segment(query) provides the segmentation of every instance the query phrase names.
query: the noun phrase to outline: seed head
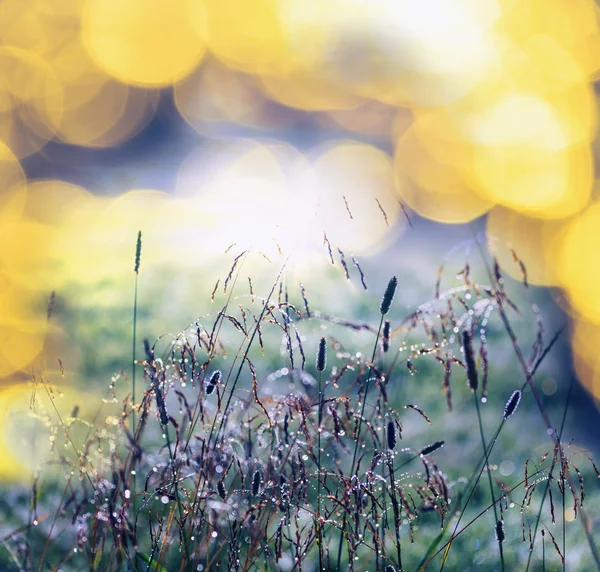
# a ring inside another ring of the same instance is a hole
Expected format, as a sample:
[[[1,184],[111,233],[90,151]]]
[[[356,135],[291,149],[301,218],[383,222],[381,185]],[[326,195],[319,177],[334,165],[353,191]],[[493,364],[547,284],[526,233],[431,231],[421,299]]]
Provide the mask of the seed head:
[[[139,271],[141,255],[142,245],[142,234],[141,229],[138,233],[136,247],[135,259],[134,266],[134,272],[137,274]]]
[[[217,490],[220,497],[224,500],[226,499],[227,493],[223,480],[219,480],[217,484]]]
[[[390,280],[387,287],[381,302],[380,309],[382,315],[386,315],[388,312],[392,303],[397,285],[397,279],[394,275]]]
[[[506,404],[504,410],[504,420],[508,419],[508,418],[514,414],[519,404],[521,397],[521,391],[516,389],[512,394]]]
[[[394,422],[390,420],[387,426],[387,439],[388,449],[393,450],[396,448],[397,441],[396,432],[396,427]]]
[[[420,455],[422,456],[426,456],[434,452],[443,446],[445,442],[443,441],[439,441],[427,446],[421,450]]]
[[[159,412],[160,422],[163,426],[169,425],[169,419],[166,408],[163,395],[160,387],[156,386],[154,389],[157,406]]]
[[[462,338],[465,357],[465,361],[467,380],[467,384],[472,391],[476,391],[478,386],[478,377],[471,333],[468,329],[464,329],[462,333]]]
[[[260,472],[257,470],[254,474],[252,484],[252,493],[255,497],[258,493],[260,488],[260,484],[261,476]]]
[[[385,320],[384,325],[382,338],[383,344],[383,350],[386,354],[389,349],[390,333],[391,324],[390,320]]]
[[[221,379],[222,375],[220,370],[215,370],[211,376],[206,389],[206,394],[208,395],[212,394],[215,389],[216,385],[218,384]]]
[[[317,361],[316,366],[318,371],[321,372],[325,370],[326,364],[326,340],[324,336],[320,340],[317,355]]]
[[[498,520],[495,527],[496,536],[497,542],[502,543],[505,539],[504,523],[502,519],[501,519],[499,520]]]

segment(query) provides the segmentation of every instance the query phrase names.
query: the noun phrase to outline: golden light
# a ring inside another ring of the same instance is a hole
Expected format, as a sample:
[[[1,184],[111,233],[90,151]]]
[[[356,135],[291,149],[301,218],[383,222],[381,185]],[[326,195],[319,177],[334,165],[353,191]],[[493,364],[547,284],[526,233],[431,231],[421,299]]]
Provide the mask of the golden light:
[[[0,478],[4,481],[21,481],[31,475],[45,463],[53,459],[52,446],[63,446],[59,441],[64,430],[61,426],[58,414],[68,428],[70,434],[76,443],[80,443],[89,430],[89,425],[83,420],[92,419],[101,405],[104,419],[114,410],[114,406],[102,404],[102,397],[87,390],[66,385],[56,365],[56,370],[50,369],[45,376],[50,395],[42,383],[28,383],[2,388],[0,404]],[[64,449],[64,455],[71,457],[75,455],[68,442],[68,447]],[[79,410],[76,418],[70,417],[76,404]],[[90,460],[92,464],[97,466],[98,460],[91,455]],[[52,467],[47,467],[44,474],[51,475]],[[53,427],[58,428],[58,434],[52,431]]]
[[[11,46],[1,46],[0,52],[0,139],[6,143],[17,157],[22,158],[40,150],[56,133],[62,119],[63,101],[62,85],[48,64],[39,56],[33,52]]]
[[[65,142],[78,145],[88,145],[102,136],[123,117],[128,96],[128,86],[115,81],[108,81],[99,87],[98,91],[83,103],[65,110],[58,135]]]
[[[318,218],[321,232],[325,231],[332,244],[351,254],[361,255],[375,252],[382,248],[393,235],[392,228],[398,223],[403,224],[400,201],[393,184],[393,168],[391,158],[384,152],[372,146],[351,141],[333,142],[317,155],[313,163],[314,175],[318,198]]]
[[[335,109],[351,109],[357,107],[363,100],[346,89],[322,77],[315,76],[312,70],[304,71],[297,70],[282,74],[261,74],[260,80],[265,91],[271,98],[287,106],[312,111]]]
[[[98,65],[108,73],[124,83],[148,86],[165,86],[180,80],[191,72],[200,62],[206,49],[198,30],[201,25],[194,20],[203,16],[197,8],[198,3],[191,0],[109,0],[85,0],[82,17],[82,41]]]
[[[495,39],[491,29],[501,13],[495,0],[477,2],[429,0],[422,2],[378,0],[370,3],[333,0],[323,2],[299,0],[282,4],[282,24],[295,53],[302,54],[307,69],[316,69],[320,76],[336,83],[354,93],[395,105],[435,105],[449,102],[461,97],[486,77],[495,55]]]
[[[558,277],[556,273],[556,252],[561,233],[568,222],[561,220],[547,220],[529,217],[501,206],[496,206],[490,212],[486,220],[486,230],[491,251],[497,258],[503,270],[516,280],[523,281],[523,273],[515,256],[525,264],[528,284],[553,286],[558,284]]]
[[[408,127],[412,120],[409,109],[391,106],[372,100],[368,100],[351,109],[331,110],[320,116],[321,124],[326,128],[331,125],[340,126],[347,131],[365,134],[381,139],[387,143],[391,140],[390,125],[392,125],[392,131],[404,123],[403,131]],[[398,139],[401,133],[397,132],[393,137],[394,141]]]
[[[41,356],[49,334],[43,304],[50,291],[73,284],[110,284],[116,288],[94,301],[112,303],[130,283],[133,245],[139,229],[144,232],[144,268],[154,270],[190,268],[190,259],[214,270],[232,242],[231,256],[248,248],[254,257],[248,267],[281,261],[291,253],[298,267],[315,269],[316,252],[328,265],[323,237],[326,232],[335,257],[372,254],[390,243],[406,224],[400,203],[427,218],[446,223],[466,223],[489,212],[486,229],[502,267],[518,281],[524,276],[512,250],[526,267],[529,283],[563,286],[576,321],[573,339],[576,366],[589,390],[600,398],[600,363],[591,358],[600,336],[600,264],[600,205],[591,206],[598,107],[594,84],[600,75],[600,11],[592,0],[300,0],[3,0],[0,4],[0,230],[0,374],[8,384]],[[50,141],[97,149],[115,147],[134,137],[153,119],[167,87],[172,87],[177,113],[209,140],[183,163],[173,195],[161,190],[132,190],[130,183],[111,190],[118,198],[97,198],[81,187],[59,180],[27,181],[18,159],[37,153]],[[235,128],[297,134],[296,127],[307,118],[317,126],[358,133],[395,152],[392,160],[384,150],[357,141],[335,140],[307,152],[282,141],[229,139]]]
[[[600,324],[600,298],[598,294],[600,290],[600,266],[597,262],[600,249],[600,204],[596,203],[575,219],[566,227],[557,250],[557,271],[561,284],[566,290],[573,308],[589,321]]]
[[[4,377],[27,367],[42,350],[47,329],[47,323],[45,315],[40,311],[40,295],[38,290],[29,289],[22,284],[12,282],[4,273],[0,278],[2,286],[2,293],[0,297],[0,309],[2,313],[0,320],[0,377]],[[48,300],[45,295],[42,300]]]
[[[589,392],[598,400],[600,400],[600,359],[598,356],[598,343],[600,343],[600,324],[589,322],[583,316],[575,317],[572,323],[571,341],[571,345],[573,352],[574,365],[578,378]]]
[[[26,180],[24,172],[18,159],[9,147],[0,141],[0,218],[4,214],[7,218],[15,216],[20,216],[25,200],[25,186]],[[20,204],[16,211],[10,210],[6,210],[9,203],[15,207]]]
[[[272,73],[287,69],[291,63],[288,42],[281,25],[278,13],[279,0],[257,0],[250,2],[235,0],[204,0],[203,5],[205,25],[202,29],[208,46],[212,53],[229,66],[250,73]]]
[[[518,0],[501,0],[502,14],[502,31],[507,34],[518,43],[522,43],[533,37],[543,35],[550,36],[558,42],[575,58],[585,71],[588,76],[594,76],[600,68],[600,37],[598,25],[599,19],[599,12],[598,8],[593,0],[581,0],[574,2],[567,0],[529,0],[525,3]]]
[[[62,0],[58,3],[51,0],[29,0],[25,2],[18,0],[4,0],[0,5],[0,35],[4,45],[22,48],[33,52],[45,58],[50,54],[60,52],[64,46],[77,32],[82,0]]]
[[[470,108],[464,105],[462,109],[445,109],[436,119],[440,127],[453,129],[458,143],[463,140],[472,146],[472,155],[468,166],[475,189],[481,194],[487,195],[491,201],[502,204],[531,216],[546,218],[562,218],[573,214],[584,208],[590,197],[593,178],[591,150],[588,144],[569,141],[569,134],[554,107],[540,96],[524,92],[501,92],[491,94]]]
[[[97,92],[89,99],[77,107],[65,110],[58,136],[64,142],[75,145],[100,148],[116,146],[135,136],[154,116],[160,93],[128,86],[113,80],[109,80],[101,86]]]
[[[472,150],[466,145],[440,138],[432,128],[427,118],[422,118],[408,128],[396,145],[394,164],[396,184],[401,199],[420,215],[433,220],[448,223],[465,223],[477,218],[494,206],[495,201],[476,192],[476,186],[470,177],[468,169],[470,164]]]
[[[289,122],[284,113],[267,98],[258,80],[252,76],[224,66],[215,59],[211,59],[183,80],[174,85],[174,101],[180,114],[195,130],[204,135],[209,135],[225,123],[232,123],[253,128],[274,129],[285,127]]]
[[[206,230],[206,247],[215,255],[220,254],[234,242],[238,251],[247,250],[265,253],[270,260],[276,260],[293,252],[295,257],[302,257],[305,249],[310,250],[315,241],[316,198],[310,166],[306,157],[290,145],[275,141],[263,143],[241,142],[223,148],[218,154],[206,156],[194,152],[183,165],[178,182],[178,192],[187,198],[183,199],[198,211],[197,224]]]

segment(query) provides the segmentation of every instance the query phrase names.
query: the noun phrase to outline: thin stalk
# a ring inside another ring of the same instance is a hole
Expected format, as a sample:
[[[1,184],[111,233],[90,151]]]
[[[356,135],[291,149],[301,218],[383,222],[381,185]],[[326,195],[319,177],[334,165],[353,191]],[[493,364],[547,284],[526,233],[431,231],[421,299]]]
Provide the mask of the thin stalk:
[[[403,571],[401,554],[400,531],[400,512],[396,493],[394,475],[393,461],[391,452],[387,452],[387,462],[389,474],[391,494],[390,494],[392,502],[394,519],[394,526],[396,539],[397,561],[399,572]]]
[[[381,532],[381,546],[384,557],[386,552],[385,548],[385,544],[386,536],[385,534],[387,522],[387,514],[388,516],[386,497],[385,493],[385,489],[383,489],[382,502]],[[381,477],[385,482],[385,462],[386,461],[382,460],[381,473]],[[386,443],[386,437],[385,433],[386,429],[384,428],[383,442]],[[382,567],[384,566],[384,562],[382,560]],[[383,454],[387,454],[387,451]]]
[[[492,503],[494,514],[494,526],[498,521],[498,516],[494,493],[494,491],[489,462],[489,455],[486,447],[486,443],[483,428],[479,403],[477,396],[477,391],[474,391],[473,393],[477,414],[480,433],[485,459]],[[502,541],[499,537],[498,539],[499,551],[500,551],[501,567],[503,572],[505,568]]]
[[[382,314],[379,325],[373,349],[371,361],[368,372],[361,411],[357,424],[355,439],[355,445],[351,467],[350,476],[354,473],[362,424],[368,393],[370,380],[379,339],[384,319],[384,314]],[[341,556],[343,542],[347,519],[346,513],[344,514],[338,549],[337,564],[337,570],[340,570]]]
[[[322,383],[322,371],[319,371],[318,382],[319,395],[318,416],[318,436],[317,441],[318,451],[317,456],[318,460],[317,467],[318,472],[317,479],[317,539],[319,555],[319,572],[323,572],[323,537],[321,513],[321,443],[322,421],[323,396]]]
[[[443,570],[446,561],[453,541],[456,535],[458,527],[470,501],[475,491],[485,468],[486,455],[484,454],[477,463],[474,471],[471,475],[465,489],[470,491],[462,507],[451,536],[446,546],[440,570]],[[449,520],[445,528],[428,549],[421,563],[425,562],[429,556],[441,539],[443,535],[450,525]],[[504,422],[503,420],[494,437],[487,446],[487,455],[489,456],[496,442]]]
[[[545,564],[545,535],[543,535],[542,540],[542,572],[545,572],[546,569]]]
[[[132,432],[135,442],[137,425],[136,402],[136,370],[135,357],[136,353],[137,323],[138,293],[138,283],[141,254],[142,240],[142,232],[138,231],[134,264],[134,272],[135,274],[134,287],[132,341]],[[131,471],[133,475],[132,488],[132,511],[135,516],[137,513],[137,472],[135,468],[136,454],[135,449],[132,456]]]
[[[563,572],[565,571],[566,567],[566,528],[565,507],[566,485],[564,475],[562,478],[562,555],[563,553],[562,566]]]
[[[472,480],[477,472],[479,473],[471,490],[461,510],[459,517],[447,546],[443,559],[443,563],[445,563],[455,535],[461,520],[482,474],[484,469],[485,453],[477,463],[475,470],[472,474],[467,485],[466,490],[470,488]],[[563,325],[555,334],[538,359],[530,372],[531,376],[535,374],[552,348],[558,340],[564,329]],[[487,448],[488,456],[490,455],[504,426],[506,419],[502,419],[494,436]],[[444,531],[431,543],[421,564],[426,561],[428,557],[442,538]],[[523,391],[527,385],[527,380],[521,385],[520,390]],[[481,465],[481,471],[477,468]],[[446,524],[447,529],[450,523]]]
[[[441,552],[446,550],[450,543],[456,538],[464,533],[467,529],[487,512],[492,507],[488,506],[481,511],[455,535],[451,539],[432,555],[420,562],[416,572],[420,572],[426,569],[429,565]],[[506,492],[508,496],[514,491],[525,483],[524,479],[518,483]],[[547,468],[547,466],[542,466],[542,467],[529,476],[532,478],[544,472]]]
[[[534,529],[533,542],[535,545],[535,540],[537,536],[537,532],[541,518],[541,514],[546,496],[547,496],[552,478],[553,471],[556,465],[557,457],[557,453],[555,449],[552,465],[548,475],[548,479],[546,481],[545,487],[538,512]],[[565,407],[558,438],[562,441],[562,437],[566,419],[568,409],[570,404],[571,394],[573,386],[573,379],[570,385],[569,390],[565,404]],[[530,550],[526,570],[525,572],[528,572],[530,566],[533,550]]]
[[[540,413],[546,425],[550,437],[553,441],[554,445],[558,447],[560,452],[562,446],[557,437],[555,431],[533,379],[533,374],[528,367],[514,331],[505,312],[502,299],[496,293],[496,298],[498,305],[498,310],[506,331],[511,339],[512,345],[529,387],[538,407]],[[585,510],[581,506],[580,513],[580,520],[594,560],[597,570],[600,570],[600,554],[591,533],[591,526]],[[475,235],[475,242],[485,264],[491,282],[493,285],[495,281],[481,245]],[[565,478],[573,492],[575,489],[569,471],[563,471],[563,484]],[[471,231],[474,232],[471,226]]]
[[[206,442],[207,450],[211,452],[211,443],[215,434],[212,451],[216,450],[218,439],[222,431],[228,409],[250,349],[258,331],[261,322],[267,310],[269,303],[289,261],[289,256],[282,265],[268,295],[264,300],[260,314],[256,320],[256,324],[245,348],[241,363],[233,380],[232,384],[224,410],[217,428],[218,415],[214,416],[211,425],[208,438]],[[189,537],[193,536],[194,526],[193,522],[196,514],[198,498],[203,494],[207,482],[203,479],[202,486],[198,485],[190,511],[190,521],[192,522]],[[198,418],[195,414],[194,417],[194,422],[190,424],[184,451],[186,450],[192,437],[192,434]],[[235,362],[234,360],[228,377],[224,389],[227,392],[230,379]],[[221,312],[223,314],[229,302],[229,299],[226,305]],[[234,280],[234,286],[237,281],[237,274]],[[231,297],[233,290],[232,286],[229,297]],[[243,347],[243,343],[238,353],[239,354]],[[238,274],[240,269],[238,266]]]
[[[134,440],[137,432],[136,395],[136,369],[135,364],[136,344],[137,322],[138,288],[138,273],[136,273],[135,278],[134,294],[133,313],[133,325],[132,348],[132,425]],[[132,485],[132,506],[133,514],[136,514],[137,504],[137,473],[135,464],[136,460],[135,449],[133,456],[132,454],[131,470],[133,478]]]
[[[354,452],[352,461],[350,475],[354,472],[358,449],[363,418],[369,390],[371,376],[373,368],[373,364],[384,319],[382,314],[377,333],[367,377],[365,385],[365,391],[361,408],[361,410],[356,431]]]

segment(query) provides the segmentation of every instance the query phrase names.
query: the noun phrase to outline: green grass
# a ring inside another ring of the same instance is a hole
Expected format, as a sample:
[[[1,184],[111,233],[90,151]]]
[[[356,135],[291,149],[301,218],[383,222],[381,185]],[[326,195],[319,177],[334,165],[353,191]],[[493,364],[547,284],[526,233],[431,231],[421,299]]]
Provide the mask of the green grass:
[[[551,396],[539,392],[543,379],[559,375],[561,334],[555,329],[539,330],[529,304],[538,295],[505,278],[500,267],[489,274],[477,259],[459,277],[444,274],[438,295],[408,310],[400,305],[408,278],[399,271],[397,296],[385,317],[391,319],[389,351],[383,352],[381,303],[388,277],[366,275],[372,290],[352,293],[353,305],[343,304],[345,280],[328,280],[326,289],[302,289],[289,278],[285,264],[276,270],[268,288],[250,297],[242,258],[231,274],[227,292],[215,301],[212,311],[198,318],[178,334],[148,341],[145,354],[137,353],[137,410],[133,407],[131,382],[119,376],[89,423],[47,413],[46,422],[55,439],[51,459],[42,466],[34,487],[12,487],[0,501],[4,524],[1,530],[0,567],[7,570],[215,570],[346,570],[489,570],[562,569],[561,552],[569,569],[598,569],[592,515],[598,513],[597,473],[586,453],[570,441],[569,384],[559,379],[559,391]],[[93,365],[96,375],[115,364],[120,350],[124,369],[132,331],[115,322],[110,356],[102,356],[101,343],[94,336],[105,331],[101,315],[88,321],[89,352],[100,353]],[[468,386],[462,331],[472,332],[474,365],[481,385],[475,393]],[[145,337],[147,302],[140,300],[135,312],[138,336]],[[513,416],[504,419],[504,405],[517,388],[524,393]],[[315,358],[321,337],[326,338],[327,366],[320,372]],[[390,447],[385,431],[390,421],[398,428],[396,447]],[[48,399],[49,385],[40,374],[36,399]],[[220,369],[222,376],[211,392],[208,381]],[[487,400],[481,401],[483,377],[487,376]],[[504,521],[502,543],[497,538],[498,520]],[[118,417],[117,425],[104,423],[109,414]],[[548,420],[557,433],[548,434]],[[340,316],[338,304],[349,309]],[[479,353],[484,340],[488,353]]]

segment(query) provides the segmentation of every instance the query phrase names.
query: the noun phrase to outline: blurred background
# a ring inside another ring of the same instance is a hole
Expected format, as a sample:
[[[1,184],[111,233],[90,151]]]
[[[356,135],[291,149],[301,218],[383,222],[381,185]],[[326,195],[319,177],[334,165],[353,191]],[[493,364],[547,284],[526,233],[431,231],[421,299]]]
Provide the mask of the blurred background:
[[[596,82],[600,71],[599,11],[593,0],[26,0],[1,0],[0,5],[0,442],[0,477],[17,477],[26,463],[18,456],[19,417],[29,404],[31,378],[42,372],[51,382],[64,384],[66,392],[106,391],[113,372],[129,367],[135,240],[139,229],[144,237],[140,284],[140,332],[150,338],[177,331],[211,310],[210,298],[224,299],[223,286],[235,255],[249,251],[243,272],[263,294],[289,256],[289,274],[332,313],[347,314],[364,294],[353,258],[362,265],[374,308],[390,275],[401,273],[400,300],[407,313],[433,296],[438,266],[461,269],[478,236],[514,280],[530,284],[528,303],[545,307],[551,323],[568,323],[570,351],[564,354],[565,384],[574,370],[587,395],[578,406],[600,404],[600,263],[600,196],[595,174],[598,146]],[[342,293],[324,294],[331,278],[342,284]],[[346,285],[340,259],[344,258],[353,278]],[[535,331],[535,316],[529,309],[523,319]],[[544,392],[553,395],[560,380],[553,380]],[[48,319],[50,298],[56,318]],[[327,246],[337,262],[332,268]]]

